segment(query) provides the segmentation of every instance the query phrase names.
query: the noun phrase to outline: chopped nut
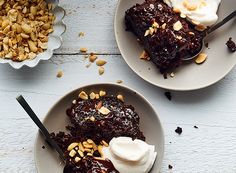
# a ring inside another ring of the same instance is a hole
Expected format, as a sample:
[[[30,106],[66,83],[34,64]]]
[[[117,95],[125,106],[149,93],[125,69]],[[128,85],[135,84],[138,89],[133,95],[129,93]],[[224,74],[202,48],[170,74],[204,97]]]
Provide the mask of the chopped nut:
[[[181,30],[183,26],[182,27],[182,23],[180,21],[176,21],[178,22],[174,23],[173,28],[176,32],[177,31]]]
[[[94,122],[95,121],[95,117],[93,115],[91,118],[90,116],[90,121]]]
[[[124,102],[124,98],[123,95],[119,95],[121,94],[117,95],[117,99],[123,102]]]
[[[87,153],[87,156],[93,156],[92,153]]]
[[[88,148],[85,148],[84,151],[88,153],[90,153],[92,150]]]
[[[103,161],[107,159],[100,157],[99,157],[93,157],[97,160],[102,160]]]
[[[107,108],[103,106],[99,109],[98,110],[99,112],[104,115],[108,115],[110,112],[111,111]]]
[[[89,149],[93,148],[93,145],[88,143],[84,143],[83,141],[83,145],[85,149]]]
[[[79,37],[81,37],[85,36],[85,33],[83,32],[79,32]]]
[[[81,142],[77,145],[79,146],[79,150],[83,152],[84,152],[84,148]]]
[[[74,142],[75,143],[71,143],[68,147],[67,150],[70,151],[76,147],[77,145],[78,147],[78,143]]]
[[[63,72],[62,71],[58,71],[57,76],[59,78],[61,78],[63,76]]]
[[[150,30],[149,29],[145,31],[144,37],[148,36],[150,34]]]
[[[122,80],[118,80],[117,79],[116,83],[120,84],[124,82]]]
[[[176,13],[181,13],[180,9],[175,7],[174,6],[173,11]]]
[[[192,32],[189,32],[189,35],[196,35]]]
[[[69,152],[69,156],[72,157],[74,157],[75,156],[77,152],[73,149]]]
[[[102,66],[106,64],[107,62],[104,60],[100,59],[96,61],[96,65],[98,66]]]
[[[197,5],[189,2],[190,1],[185,0],[183,3],[183,6],[190,11],[193,11],[197,9]]]
[[[163,23],[161,27],[163,28],[161,29],[164,29],[166,28],[166,23],[165,23],[164,24]]]
[[[88,99],[88,95],[83,91],[81,93],[80,91],[79,98],[80,98],[84,100],[87,100]]]
[[[81,49],[80,47],[80,52],[85,53],[87,52],[87,48],[83,47]]]
[[[87,139],[87,141],[89,144],[93,144],[95,142],[93,140],[89,139]]]
[[[32,52],[37,52],[38,48],[36,46],[34,42],[29,40],[28,43],[29,47]]]
[[[99,95],[102,97],[106,95],[106,92],[101,90],[100,92],[99,90]]]
[[[177,39],[181,40],[182,38],[182,36],[176,36]]]
[[[203,31],[208,27],[206,27],[203,25],[199,25],[195,26],[195,29],[199,31]]]
[[[108,147],[110,145],[105,141],[103,139],[101,143],[106,147]]]
[[[152,35],[153,35],[155,30],[153,29],[155,28],[149,27],[149,34]]]
[[[99,99],[100,95],[99,97],[99,94],[96,94],[96,99]]]
[[[153,28],[159,28],[159,24],[156,22],[155,21],[152,25]]]
[[[194,20],[190,21],[195,25],[200,25],[200,22]]]
[[[83,151],[79,150],[77,151],[80,156],[83,157],[84,157],[84,155]]]
[[[105,74],[104,73],[105,71],[104,67],[99,67],[99,75]]]
[[[91,93],[90,93],[89,97],[90,95],[90,99],[95,99],[96,98],[96,94],[93,92]]]
[[[103,147],[104,146],[100,145],[96,148],[98,148],[98,152],[99,152],[101,156],[103,156],[103,152],[102,151]]]
[[[146,60],[150,60],[150,58],[147,52],[144,50],[140,56],[140,59]]]
[[[89,57],[89,61],[92,62],[94,62],[97,58],[97,56],[95,55],[90,55]]]
[[[23,31],[27,34],[30,34],[32,32],[32,28],[27,24],[23,24],[21,27]]]
[[[81,159],[80,157],[75,157],[75,162],[79,162]]]
[[[186,18],[187,16],[185,14],[181,13],[180,16],[182,18]]]
[[[172,79],[175,75],[173,71],[170,75],[171,78],[172,76]]]
[[[201,64],[205,62],[207,58],[207,55],[203,53],[200,53],[195,60],[195,61],[197,64]]]

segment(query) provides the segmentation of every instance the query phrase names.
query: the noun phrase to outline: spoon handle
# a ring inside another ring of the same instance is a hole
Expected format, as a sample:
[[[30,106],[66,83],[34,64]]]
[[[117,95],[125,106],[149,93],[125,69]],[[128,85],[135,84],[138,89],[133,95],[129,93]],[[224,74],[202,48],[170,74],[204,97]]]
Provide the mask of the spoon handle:
[[[236,16],[236,10],[235,10],[231,13],[221,21],[209,29],[207,30],[207,34],[210,34],[211,33],[223,25]]]
[[[21,95],[16,98],[16,99],[23,108],[27,113],[30,117],[35,123],[39,128],[42,133],[45,137],[47,142],[58,152],[62,160],[65,162],[66,160],[62,151],[55,141],[51,138],[49,133],[45,126],[42,123],[34,112],[28,104],[22,95]]]

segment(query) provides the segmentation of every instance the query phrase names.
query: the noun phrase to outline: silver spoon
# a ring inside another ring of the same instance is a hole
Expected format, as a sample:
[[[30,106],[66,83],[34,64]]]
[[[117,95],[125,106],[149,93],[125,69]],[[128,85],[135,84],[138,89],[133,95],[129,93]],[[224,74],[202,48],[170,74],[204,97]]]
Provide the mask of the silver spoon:
[[[44,136],[46,138],[46,142],[48,142],[51,147],[55,149],[58,153],[63,162],[66,163],[66,159],[63,152],[54,140],[51,138],[49,133],[45,126],[44,126],[32,109],[28,104],[25,99],[24,99],[22,95],[21,95],[16,98],[16,99],[23,108],[27,113],[30,117],[35,123],[39,128],[41,132]]]
[[[204,46],[204,42],[205,42],[204,40],[206,37],[207,36],[220,27],[226,23],[230,20],[234,18],[236,15],[236,10],[235,10],[231,13],[221,21],[208,29],[204,32],[206,32],[206,34],[202,41],[202,46],[200,51],[194,55],[190,57],[186,57],[180,58],[184,61],[192,60],[193,59],[199,55],[203,50]]]

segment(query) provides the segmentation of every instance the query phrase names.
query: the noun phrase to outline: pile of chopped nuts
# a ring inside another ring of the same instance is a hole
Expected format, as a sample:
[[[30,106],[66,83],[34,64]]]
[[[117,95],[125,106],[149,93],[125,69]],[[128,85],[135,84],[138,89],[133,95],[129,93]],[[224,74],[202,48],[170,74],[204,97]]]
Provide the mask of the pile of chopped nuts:
[[[95,157],[96,159],[105,160],[103,157],[102,147],[107,147],[109,146],[107,142],[103,140],[101,141],[99,145],[96,145],[94,141],[90,139],[87,139],[87,141],[79,142],[74,142],[69,145],[67,149],[68,152],[70,157],[73,158],[76,163],[80,161],[82,159],[87,156]]]
[[[99,99],[101,97],[106,96],[106,91],[101,90],[98,94],[93,92],[92,92],[88,95],[85,91],[81,91],[78,96],[79,98],[83,100],[94,99]],[[123,95],[119,94],[117,95],[117,99],[124,102],[124,100]],[[76,100],[74,100],[73,103],[76,104]]]
[[[55,17],[50,11],[52,8],[52,4],[48,4],[43,0],[0,0],[0,57],[3,58],[10,59],[14,61],[23,61],[27,59],[31,59],[35,58],[37,54],[42,52],[47,49],[48,36],[53,30],[53,24]]]

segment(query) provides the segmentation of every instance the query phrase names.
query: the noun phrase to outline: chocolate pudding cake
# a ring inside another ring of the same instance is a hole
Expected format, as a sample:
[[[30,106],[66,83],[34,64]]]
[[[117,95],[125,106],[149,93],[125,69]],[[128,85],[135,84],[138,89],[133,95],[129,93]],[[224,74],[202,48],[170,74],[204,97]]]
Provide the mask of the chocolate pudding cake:
[[[103,158],[101,149],[103,146],[108,147],[110,141],[115,137],[125,136],[134,139],[146,140],[139,128],[139,123],[140,119],[133,106],[127,105],[123,102],[123,96],[120,95],[116,96],[106,96],[103,91],[98,94],[92,93],[88,96],[85,92],[81,92],[78,99],[73,101],[71,107],[66,112],[71,124],[67,126],[69,133],[61,132],[56,134],[52,132],[51,136],[63,151],[67,160],[67,164],[64,169],[64,173],[118,173],[110,160]]]
[[[137,4],[126,11],[125,18],[125,22],[127,30],[135,34],[138,38],[146,51],[150,57],[150,60],[159,68],[161,73],[167,72],[177,67],[182,64],[181,58],[189,57],[194,55],[201,50],[202,40],[205,34],[201,32],[194,29],[195,26],[184,18],[182,18],[178,12],[173,12],[175,11],[161,0],[147,0],[141,4]]]

